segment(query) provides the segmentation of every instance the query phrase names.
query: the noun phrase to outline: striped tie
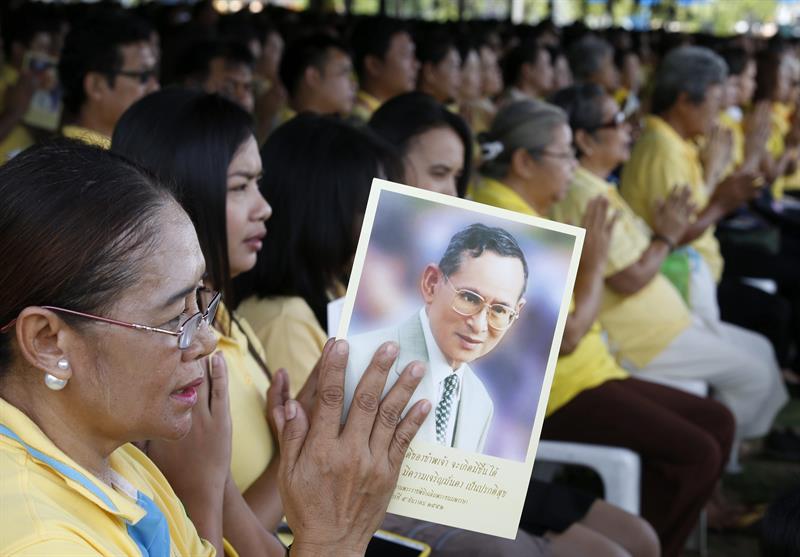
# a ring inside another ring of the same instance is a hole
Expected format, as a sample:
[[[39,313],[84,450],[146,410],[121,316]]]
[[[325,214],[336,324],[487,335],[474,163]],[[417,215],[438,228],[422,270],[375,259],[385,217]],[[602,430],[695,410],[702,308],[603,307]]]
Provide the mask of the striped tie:
[[[437,406],[435,414],[436,436],[438,444],[449,445],[447,442],[447,433],[451,412],[453,405],[453,396],[458,386],[459,377],[455,374],[451,374],[445,379],[443,395]]]

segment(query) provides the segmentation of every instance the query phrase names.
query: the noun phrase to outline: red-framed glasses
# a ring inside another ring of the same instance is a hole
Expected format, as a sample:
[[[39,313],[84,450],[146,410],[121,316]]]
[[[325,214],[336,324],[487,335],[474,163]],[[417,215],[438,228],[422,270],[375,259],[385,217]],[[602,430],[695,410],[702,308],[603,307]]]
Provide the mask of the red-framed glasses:
[[[58,312],[137,330],[166,334],[177,337],[178,349],[185,350],[191,345],[195,334],[204,322],[210,327],[213,323],[221,298],[221,292],[213,292],[205,288],[199,288],[197,292],[198,307],[202,307],[202,298],[210,296],[210,300],[207,305],[205,311],[199,311],[188,318],[180,325],[177,331],[172,331],[162,328],[127,322],[54,306],[41,306],[42,308]],[[5,333],[15,325],[16,318],[0,329],[0,333]]]

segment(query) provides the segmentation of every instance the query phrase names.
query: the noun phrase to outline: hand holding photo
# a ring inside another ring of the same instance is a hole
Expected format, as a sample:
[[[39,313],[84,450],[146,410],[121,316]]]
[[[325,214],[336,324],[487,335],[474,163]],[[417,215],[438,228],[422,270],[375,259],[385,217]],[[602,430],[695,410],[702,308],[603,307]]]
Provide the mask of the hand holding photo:
[[[384,396],[408,364],[422,362],[427,370],[406,408],[421,400],[428,400],[433,408],[411,445],[389,512],[512,538],[516,534],[574,282],[583,236],[583,230],[455,198],[375,179],[371,193],[347,295],[342,306],[338,337],[349,338],[350,353],[345,382],[345,416],[349,410],[361,375],[378,348],[387,341],[397,343],[400,352],[388,373]],[[487,510],[497,510],[487,521]],[[329,308],[332,318],[337,308]]]

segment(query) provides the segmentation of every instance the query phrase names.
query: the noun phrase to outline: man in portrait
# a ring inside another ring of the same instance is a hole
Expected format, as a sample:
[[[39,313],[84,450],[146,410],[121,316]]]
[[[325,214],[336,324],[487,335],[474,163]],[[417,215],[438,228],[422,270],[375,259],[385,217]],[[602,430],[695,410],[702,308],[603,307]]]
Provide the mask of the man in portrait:
[[[473,452],[483,452],[493,415],[493,403],[484,385],[470,367],[470,363],[494,350],[517,319],[525,302],[523,297],[528,277],[528,266],[523,252],[513,236],[501,228],[473,224],[453,235],[438,265],[430,262],[423,270],[419,286],[424,305],[414,316],[398,326],[350,337],[350,353],[345,384],[345,416],[352,401],[355,387],[378,347],[385,342],[394,340],[399,346],[399,354],[389,373],[384,391],[384,396],[410,362],[419,361],[426,365],[426,372],[407,408],[423,398],[429,400],[433,408],[415,439]]]

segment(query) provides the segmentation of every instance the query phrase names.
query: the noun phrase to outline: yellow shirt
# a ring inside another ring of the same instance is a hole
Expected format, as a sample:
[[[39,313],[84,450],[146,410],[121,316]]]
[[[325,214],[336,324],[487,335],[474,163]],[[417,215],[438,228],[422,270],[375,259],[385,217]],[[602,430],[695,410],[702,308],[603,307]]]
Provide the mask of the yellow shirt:
[[[320,326],[313,312],[304,299],[298,296],[278,296],[269,298],[250,297],[237,308],[237,313],[245,318],[252,327],[266,352],[266,363],[271,370],[286,369],[289,376],[292,397],[302,387],[320,356],[328,335]]]
[[[621,295],[606,286],[599,317],[601,325],[608,334],[612,351],[618,357],[629,361],[640,368],[645,366],[668,346],[691,323],[691,315],[680,294],[666,278],[659,273],[642,289],[631,295]],[[613,275],[634,264],[649,247],[651,232],[647,226],[630,208],[621,197],[615,187],[580,166],[575,174],[565,199],[552,207],[551,216],[558,221],[579,226],[590,200],[599,196],[608,198],[611,211],[618,211],[619,217],[613,230],[606,269],[606,277]]]
[[[24,125],[18,123],[7,136],[0,141],[0,166],[21,151],[34,144],[34,138]],[[0,69],[0,111],[5,110],[5,95],[8,88],[14,86],[17,82],[19,78],[19,72],[9,64],[5,64]]]
[[[383,104],[376,98],[362,89],[358,91],[351,116],[355,119],[365,123],[369,121],[375,111]]]
[[[792,107],[786,103],[773,102],[771,105],[771,132],[767,142],[767,150],[774,160],[779,159],[784,153],[786,148],[785,139],[791,128],[791,121]],[[798,172],[790,176],[781,176],[776,179],[772,186],[772,193],[776,199],[782,199],[784,190],[789,189],[797,189],[791,186],[798,181]]]
[[[237,321],[241,327],[232,321],[226,307],[221,304],[218,310],[215,323],[223,330],[230,331],[230,336],[218,332],[218,349],[224,355],[228,372],[231,417],[232,423],[232,476],[238,488],[243,492],[264,472],[274,453],[273,441],[266,417],[266,392],[269,386],[269,381],[265,373],[248,349],[248,342],[253,343],[253,347],[263,360],[264,352],[254,332],[244,320],[237,316]]]
[[[161,554],[156,550],[169,544],[168,554],[173,557],[192,556],[215,556],[215,550],[209,543],[201,539],[179,500],[158,468],[141,452],[129,443],[110,454],[109,462],[114,472],[113,488],[98,479],[64,453],[22,412],[4,400],[0,398],[0,554],[4,556],[31,556],[98,555],[140,557],[143,553],[134,536],[139,535],[152,540],[153,555]],[[167,530],[158,528],[160,513],[166,521],[159,524]]]
[[[665,199],[675,186],[686,185],[690,187],[693,201],[699,212],[708,204],[709,196],[704,180],[702,168],[695,145],[683,139],[672,127],[659,117],[651,115],[647,117],[644,131],[635,145],[630,159],[623,168],[620,193],[632,209],[650,225],[652,221],[652,211],[657,201]],[[716,281],[721,278],[724,262],[720,252],[719,245],[714,235],[714,227],[710,226],[691,244],[703,257]]]
[[[62,129],[62,135],[65,137],[80,140],[88,144],[103,148],[104,149],[110,149],[111,143],[111,138],[93,130],[75,125],[65,125]]]
[[[627,378],[628,374],[613,359],[603,339],[600,323],[596,321],[571,354],[559,357],[549,396],[546,414],[550,415],[583,391],[596,387],[610,380]],[[512,189],[493,179],[484,178],[472,194],[472,198],[476,201],[533,216],[538,216],[534,209],[529,205]]]
[[[726,168],[721,175],[720,180],[724,179],[734,172],[735,170],[743,164],[745,153],[745,137],[742,122],[736,120],[727,110],[720,112],[719,120],[720,126],[725,129],[730,131],[732,135],[732,155],[731,160]]]

